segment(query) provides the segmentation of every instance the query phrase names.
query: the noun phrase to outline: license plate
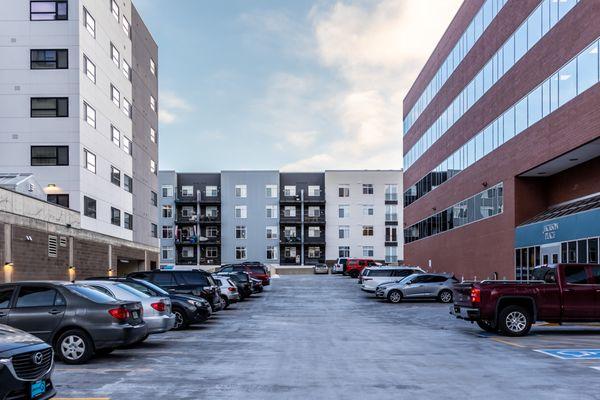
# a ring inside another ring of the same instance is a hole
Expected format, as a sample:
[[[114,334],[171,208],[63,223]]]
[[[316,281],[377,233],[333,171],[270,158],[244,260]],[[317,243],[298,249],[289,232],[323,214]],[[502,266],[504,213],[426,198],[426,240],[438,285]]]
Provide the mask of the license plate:
[[[46,391],[46,384],[45,380],[41,380],[33,383],[32,382],[31,389],[31,397],[34,398],[44,394]]]
[[[456,314],[460,314],[460,307],[456,306],[454,307],[454,311]]]
[[[139,318],[139,312],[137,311],[132,311],[132,317],[135,319]]]

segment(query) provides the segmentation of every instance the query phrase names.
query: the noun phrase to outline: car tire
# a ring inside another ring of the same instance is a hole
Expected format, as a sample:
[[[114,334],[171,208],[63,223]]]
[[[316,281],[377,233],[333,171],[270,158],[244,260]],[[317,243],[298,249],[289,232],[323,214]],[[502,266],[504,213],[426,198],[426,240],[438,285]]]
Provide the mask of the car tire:
[[[185,329],[189,326],[189,322],[185,314],[185,312],[177,307],[176,307],[172,309],[172,311],[175,316],[175,324],[173,328],[173,330],[180,330]]]
[[[227,296],[223,295],[221,297],[224,303],[225,304],[224,309],[227,309],[229,307],[230,303],[229,298],[228,300]]]
[[[498,328],[497,324],[492,321],[484,320],[477,320],[476,322],[479,327],[483,330],[490,333],[496,333],[498,332]]]
[[[453,294],[451,290],[443,289],[438,295],[438,300],[439,302],[448,304],[453,302]]]
[[[396,304],[401,302],[403,298],[403,295],[401,291],[399,290],[392,290],[388,293],[387,297],[388,301]]]
[[[93,342],[85,332],[79,329],[71,329],[62,333],[55,342],[55,352],[60,360],[67,364],[72,364],[74,365],[86,363],[91,358],[94,353]]]
[[[354,270],[349,273],[350,277],[354,279],[358,278],[359,274],[358,271],[354,271]]]
[[[532,318],[530,312],[523,307],[514,305],[515,306],[509,306],[502,309],[499,315],[499,320],[498,327],[500,332],[505,335],[515,337],[527,335],[532,325]]]

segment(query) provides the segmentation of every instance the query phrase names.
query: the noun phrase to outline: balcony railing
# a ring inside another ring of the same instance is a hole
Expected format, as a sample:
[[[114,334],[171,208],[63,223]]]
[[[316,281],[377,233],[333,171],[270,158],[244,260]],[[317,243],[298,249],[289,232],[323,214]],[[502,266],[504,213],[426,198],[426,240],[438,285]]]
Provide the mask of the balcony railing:
[[[175,222],[178,223],[196,223],[198,219],[198,217],[196,214],[186,215],[177,214],[176,217]]]
[[[285,235],[281,237],[280,242],[283,244],[300,244],[301,240],[300,237],[294,236],[285,236]]]
[[[219,215],[213,216],[215,215],[201,215],[199,219],[199,222],[204,223],[218,223],[222,220],[221,219]]]
[[[304,242],[309,244],[314,243],[316,244],[325,242],[325,236],[323,232],[321,235],[317,236],[311,236],[305,235]]]
[[[198,238],[195,236],[184,236],[186,237],[182,237],[175,239],[175,244],[181,244],[186,245],[184,244],[194,245],[198,243]]]

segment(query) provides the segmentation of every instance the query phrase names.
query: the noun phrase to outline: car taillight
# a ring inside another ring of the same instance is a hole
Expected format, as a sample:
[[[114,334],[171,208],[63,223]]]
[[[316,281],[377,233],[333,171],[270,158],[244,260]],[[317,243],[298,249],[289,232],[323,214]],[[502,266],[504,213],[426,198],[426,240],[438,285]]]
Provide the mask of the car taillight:
[[[481,302],[480,289],[478,288],[472,288],[470,294],[470,299],[472,303],[479,303]]]
[[[122,321],[127,320],[130,316],[130,311],[122,307],[118,307],[120,308],[116,308],[108,310],[108,311],[111,315],[113,317],[118,320]]]
[[[235,292],[238,290],[234,287],[228,287],[228,291],[231,292]]]
[[[164,302],[158,302],[150,304],[152,305],[150,306],[157,311],[162,312],[163,312],[166,310],[166,306]]]

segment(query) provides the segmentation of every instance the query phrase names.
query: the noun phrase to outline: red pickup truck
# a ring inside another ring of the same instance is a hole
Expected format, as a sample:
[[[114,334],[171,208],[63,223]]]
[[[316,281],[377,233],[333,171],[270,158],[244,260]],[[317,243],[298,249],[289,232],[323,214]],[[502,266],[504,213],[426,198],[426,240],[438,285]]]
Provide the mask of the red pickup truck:
[[[450,312],[458,318],[477,323],[484,331],[497,332],[509,336],[525,336],[534,322],[543,321],[554,323],[577,322],[600,322],[600,264],[557,264],[534,268],[534,281],[498,281],[466,282],[457,284],[453,287],[454,293],[454,303]]]

